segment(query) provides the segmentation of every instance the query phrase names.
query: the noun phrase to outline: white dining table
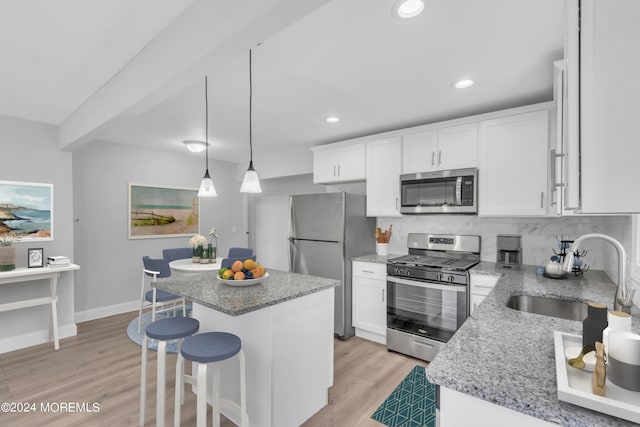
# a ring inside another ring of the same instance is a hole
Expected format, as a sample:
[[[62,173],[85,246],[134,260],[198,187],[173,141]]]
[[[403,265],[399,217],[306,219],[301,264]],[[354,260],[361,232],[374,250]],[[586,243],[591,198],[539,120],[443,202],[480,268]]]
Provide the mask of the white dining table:
[[[200,263],[194,263],[190,257],[186,259],[180,259],[172,261],[169,264],[172,274],[179,274],[184,275],[195,274],[212,271],[219,270],[221,267],[221,262],[223,258],[216,258],[215,263],[208,263],[204,264]]]

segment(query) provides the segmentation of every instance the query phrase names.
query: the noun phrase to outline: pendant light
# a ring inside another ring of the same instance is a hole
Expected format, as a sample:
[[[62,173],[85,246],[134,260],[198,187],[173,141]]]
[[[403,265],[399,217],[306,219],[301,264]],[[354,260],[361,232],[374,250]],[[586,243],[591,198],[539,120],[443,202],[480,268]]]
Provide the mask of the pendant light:
[[[208,139],[208,95],[207,76],[205,76],[205,124],[205,133],[206,155],[206,171],[204,176],[201,181],[200,187],[198,193],[198,197],[216,197],[217,193],[212,179],[209,174],[208,165],[208,150],[209,146]]]
[[[249,108],[249,124],[250,160],[249,166],[244,176],[240,190],[240,192],[247,193],[261,193],[262,191],[259,178],[257,172],[255,171],[252,159],[252,59],[252,52],[250,48],[249,63],[250,79],[250,95],[249,99],[250,103]]]

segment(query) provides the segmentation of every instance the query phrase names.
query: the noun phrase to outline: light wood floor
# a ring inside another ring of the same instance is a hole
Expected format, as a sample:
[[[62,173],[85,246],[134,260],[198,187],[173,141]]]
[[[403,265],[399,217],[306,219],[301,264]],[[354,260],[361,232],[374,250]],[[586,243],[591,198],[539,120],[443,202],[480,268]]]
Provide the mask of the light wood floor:
[[[37,425],[58,426],[138,426],[139,411],[140,348],[127,337],[126,328],[130,320],[136,317],[137,311],[116,316],[78,324],[78,336],[61,340],[60,350],[54,352],[52,342],[0,355],[0,402],[14,402],[15,406],[27,404],[30,412],[0,412],[0,426],[33,426]],[[383,426],[369,417],[415,365],[427,366],[425,362],[389,352],[381,345],[355,337],[345,341],[335,340],[334,384],[329,393],[329,404],[305,423],[304,427],[348,426]],[[155,425],[155,352],[149,352],[146,426]],[[167,426],[173,425],[173,408],[175,355],[167,355]],[[195,395],[186,393],[181,422],[185,426],[195,425]],[[92,410],[97,403],[96,412],[83,411],[80,405],[85,404]],[[63,404],[77,405],[63,411]],[[43,411],[42,405],[49,405],[49,411]],[[223,426],[234,425],[224,419]],[[35,413],[30,407],[35,404]]]

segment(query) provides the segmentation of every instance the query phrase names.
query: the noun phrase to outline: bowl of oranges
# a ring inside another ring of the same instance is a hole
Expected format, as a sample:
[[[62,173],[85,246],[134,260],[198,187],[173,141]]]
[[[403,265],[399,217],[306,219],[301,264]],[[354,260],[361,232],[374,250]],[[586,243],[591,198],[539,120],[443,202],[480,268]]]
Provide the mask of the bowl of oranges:
[[[218,280],[230,286],[249,286],[257,284],[269,276],[264,267],[252,259],[247,259],[243,261],[239,260],[234,261],[230,268],[222,267],[218,273]]]

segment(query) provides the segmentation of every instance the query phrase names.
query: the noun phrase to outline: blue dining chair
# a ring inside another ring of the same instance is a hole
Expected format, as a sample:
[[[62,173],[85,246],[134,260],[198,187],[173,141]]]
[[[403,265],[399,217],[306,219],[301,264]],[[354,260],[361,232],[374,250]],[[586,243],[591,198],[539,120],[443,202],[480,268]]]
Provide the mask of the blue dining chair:
[[[143,256],[143,268],[141,286],[141,291],[138,328],[138,334],[141,334],[141,328],[142,312],[145,302],[150,302],[152,311],[152,322],[155,321],[156,312],[168,310],[169,308],[162,309],[162,307],[171,304],[175,313],[175,304],[181,303],[183,311],[183,316],[186,317],[186,298],[151,286],[151,289],[145,292],[148,278],[152,284],[159,278],[171,277],[171,271],[169,265],[169,261],[163,258],[159,259],[153,259],[147,256]],[[156,309],[160,306],[160,310]]]
[[[185,247],[183,248],[171,248],[163,249],[162,254],[163,254],[163,258],[169,262],[180,259],[187,259],[192,258],[193,254],[193,249],[189,247]]]
[[[253,257],[253,249],[251,248],[233,247],[228,250],[230,251],[229,252],[227,258],[238,258],[247,259]]]
[[[228,256],[221,261],[221,268],[230,268],[234,261],[238,260],[243,261],[247,259],[251,259],[256,260],[256,258],[253,254],[253,249],[249,248],[233,247],[229,249]]]

